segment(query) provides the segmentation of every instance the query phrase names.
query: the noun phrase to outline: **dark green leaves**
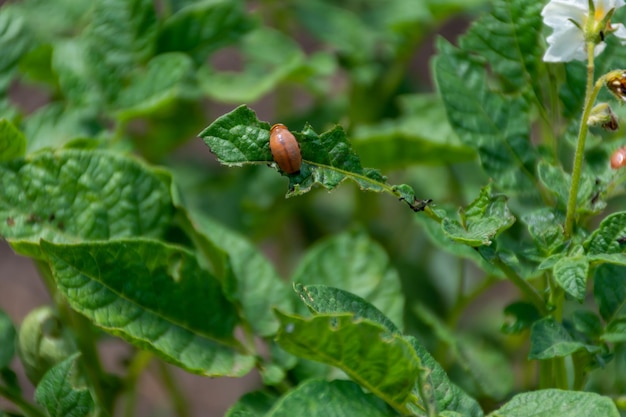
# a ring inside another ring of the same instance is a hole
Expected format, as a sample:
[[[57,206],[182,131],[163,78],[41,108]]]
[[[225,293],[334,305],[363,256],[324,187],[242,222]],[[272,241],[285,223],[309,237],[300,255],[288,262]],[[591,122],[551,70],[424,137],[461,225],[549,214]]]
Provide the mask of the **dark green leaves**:
[[[442,39],[437,42],[439,53],[435,61],[436,81],[447,111],[448,117],[452,126],[463,143],[477,150],[480,156],[482,167],[503,190],[514,192],[521,192],[533,187],[536,181],[533,174],[537,156],[529,140],[529,129],[528,106],[523,98],[515,96],[506,96],[488,89],[484,66],[478,63],[465,51],[457,49]]]
[[[386,417],[396,415],[382,400],[369,393],[365,393],[360,386],[350,381],[344,381],[338,380],[330,382],[323,380],[312,379],[302,384],[282,397],[267,414],[262,415],[266,417],[289,417],[298,415],[310,417],[325,417],[329,416],[344,417],[356,416],[363,417]]]
[[[492,195],[492,186],[490,184],[482,188],[480,195],[469,205],[464,209],[459,209],[459,221],[448,218],[444,218],[442,222],[442,228],[448,237],[458,242],[474,247],[484,245],[490,245],[495,237],[500,233],[508,228],[515,222],[515,218],[510,212],[506,204],[507,198],[503,195]]]
[[[569,294],[580,302],[582,302],[586,294],[586,285],[589,268],[589,263],[586,257],[582,256],[577,256],[575,257],[566,257],[561,259],[555,264],[553,269],[555,281]]]
[[[50,417],[81,417],[90,415],[94,408],[94,401],[88,388],[84,386],[75,386],[80,382],[76,372],[76,361],[79,355],[77,354],[71,356],[48,371],[37,387],[35,394],[36,401],[44,407]]]
[[[415,401],[411,392],[416,380],[420,362],[410,344],[399,335],[389,333],[385,328],[378,324],[364,319],[357,320],[350,314],[321,315],[308,319],[278,313],[281,324],[277,341],[286,350],[303,358],[320,361],[339,367],[357,382],[398,410],[406,412],[408,405]]]
[[[601,254],[622,253],[626,251],[626,245],[620,241],[626,237],[626,212],[621,211],[607,216],[601,223],[599,227],[590,237],[586,242],[588,249],[588,253],[593,254]]]
[[[543,360],[558,357],[564,357],[580,350],[584,350],[590,353],[596,353],[600,351],[599,347],[586,344],[579,341],[575,340],[565,328],[551,317],[547,317],[534,323],[531,334],[531,346],[529,354],[529,359],[538,359]]]
[[[232,333],[239,320],[235,307],[227,301],[216,278],[201,268],[191,252],[151,240],[132,239],[107,242],[59,245],[42,241],[42,248],[49,260],[59,291],[65,296],[72,307],[86,316],[98,326],[139,346],[152,350],[165,359],[195,373],[206,375],[220,375],[241,376],[251,369],[253,357],[240,355],[244,350]]]
[[[15,349],[16,331],[11,319],[4,311],[0,309],[0,370],[1,370],[7,367],[11,361],[15,353]]]
[[[397,271],[392,267],[388,256],[380,245],[375,242],[362,232],[344,233],[319,243],[309,250],[293,275],[292,281],[297,284],[318,284],[336,287],[354,294],[367,300],[385,314],[397,326],[401,326],[404,303],[401,294],[400,280]],[[317,305],[310,306],[315,310],[323,312],[332,307]],[[298,290],[300,296],[305,295]],[[304,312],[303,307],[298,310]]]
[[[13,246],[16,251],[32,256],[39,256],[37,247],[41,238],[55,242],[68,242],[83,239],[105,239],[134,236],[158,236],[163,233],[170,219],[172,209],[168,186],[161,178],[134,159],[107,152],[64,150],[53,153],[40,153],[26,160],[16,160],[0,165],[0,232]]]
[[[499,409],[489,414],[489,417],[552,417],[557,416],[580,417],[619,417],[619,413],[611,399],[594,393],[584,392],[566,391],[551,389],[520,394],[516,395],[507,403]]]
[[[357,183],[361,189],[378,192],[387,192],[403,199],[414,209],[420,205],[411,188],[406,185],[392,187],[386,183],[386,178],[375,170],[361,167],[358,155],[353,152],[342,128],[338,126],[331,130],[318,135],[309,125],[300,133],[292,131],[299,143],[303,160],[300,172],[289,176],[289,191],[286,196],[299,195],[308,192],[314,184],[319,184],[329,190],[333,189],[343,181],[349,179]],[[245,106],[241,106],[231,112],[220,117],[204,130],[199,135],[223,164],[230,165],[241,165],[249,163],[265,164],[274,162],[269,147],[269,124],[258,120],[254,112]]]
[[[6,161],[20,157],[24,155],[26,148],[26,140],[22,133],[9,121],[5,119],[0,119],[0,162]]]

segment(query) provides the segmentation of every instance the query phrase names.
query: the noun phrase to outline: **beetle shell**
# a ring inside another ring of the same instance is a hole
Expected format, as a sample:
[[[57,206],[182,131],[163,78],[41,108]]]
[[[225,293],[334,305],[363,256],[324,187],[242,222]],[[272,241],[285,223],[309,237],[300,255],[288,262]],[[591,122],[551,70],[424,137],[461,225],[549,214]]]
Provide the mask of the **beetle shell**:
[[[626,147],[622,147],[614,152],[611,157],[610,159],[611,167],[614,169],[618,169],[623,167],[626,166]]]
[[[302,161],[302,158],[299,144],[293,134],[289,131],[285,125],[281,124],[274,124],[270,130],[270,148],[274,161],[277,163],[281,170],[288,174],[295,174],[299,173]]]

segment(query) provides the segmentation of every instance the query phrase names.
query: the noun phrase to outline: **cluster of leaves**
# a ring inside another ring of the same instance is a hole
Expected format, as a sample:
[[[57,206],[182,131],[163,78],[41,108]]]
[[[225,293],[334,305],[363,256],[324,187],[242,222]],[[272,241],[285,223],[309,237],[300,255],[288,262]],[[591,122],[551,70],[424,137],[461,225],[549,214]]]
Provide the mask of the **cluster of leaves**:
[[[228,416],[339,415],[494,416],[519,417],[532,415],[619,416],[612,396],[626,385],[625,372],[619,372],[626,350],[626,211],[616,211],[599,221],[593,218],[609,208],[624,178],[608,168],[608,155],[617,138],[592,141],[581,183],[575,235],[564,237],[562,226],[571,177],[566,173],[584,87],[584,66],[566,63],[563,75],[542,63],[541,4],[528,0],[499,0],[460,37],[458,48],[439,38],[433,68],[439,94],[399,95],[412,75],[405,70],[415,50],[432,28],[472,2],[361,1],[342,8],[323,0],[295,2],[287,8],[269,1],[253,14],[242,1],[131,1],[27,0],[0,8],[0,233],[16,253],[33,258],[57,306],[33,310],[17,331],[10,318],[0,310],[0,392],[28,416],[77,416],[110,414],[120,393],[135,382],[138,369],[146,365],[145,352],[198,375],[240,377],[257,368],[266,387],[243,397],[228,412]],[[319,237],[304,226],[317,222],[330,231],[333,217],[372,223],[384,213],[362,195],[351,213],[336,204],[315,215],[319,203],[308,193],[315,184],[333,190],[349,179],[362,190],[390,194],[420,214],[390,206],[389,228],[399,221],[395,230],[380,234],[383,247],[362,228],[335,234],[307,247],[288,281],[281,279],[272,263],[246,237],[226,226],[224,212],[243,213],[230,202],[247,198],[258,234],[283,238],[296,215],[266,209],[300,200],[302,233],[312,241]],[[541,361],[539,391],[534,381],[516,388],[510,362],[519,344],[510,347],[484,336],[488,325],[458,334],[457,323],[469,303],[497,281],[506,279],[518,287],[524,297],[504,309],[514,320],[503,328],[505,334],[526,334],[528,359]],[[270,125],[243,105],[207,124],[202,108],[207,98],[224,103],[249,102],[276,91],[277,114],[291,126],[309,120],[302,130],[292,129],[304,157],[300,173],[287,176],[289,200],[273,204],[286,185],[264,180],[263,171],[277,176],[268,144]],[[205,178],[199,170],[186,171],[169,154],[199,131],[199,135],[223,165],[251,166],[238,177]],[[137,349],[126,376],[112,376],[102,369],[95,345],[102,331],[127,341]],[[461,276],[458,295],[445,290],[451,259],[470,260],[482,270],[477,287],[466,294]],[[8,94],[15,83],[39,85],[50,99],[32,114],[24,115]],[[424,175],[405,177],[421,186],[418,197],[408,184],[390,185],[380,171],[362,165],[388,169],[427,167]],[[35,400],[42,408],[25,400],[10,363],[17,353],[36,389]],[[243,56],[242,72],[218,70],[219,53],[228,46]],[[314,103],[305,113],[294,113],[291,83],[306,91]],[[322,47],[308,54],[289,35],[310,34]],[[598,63],[599,71],[613,68],[622,57],[610,47]],[[405,235],[406,222],[415,222],[425,232],[416,239]],[[336,95],[333,77],[346,73],[347,88]],[[234,196],[202,183],[226,182]],[[348,119],[347,133],[341,126],[315,129]],[[568,80],[557,93],[553,83],[561,76]],[[571,358],[571,383],[567,377],[564,358]],[[594,305],[586,289],[592,280]],[[473,164],[477,155],[484,175]]]

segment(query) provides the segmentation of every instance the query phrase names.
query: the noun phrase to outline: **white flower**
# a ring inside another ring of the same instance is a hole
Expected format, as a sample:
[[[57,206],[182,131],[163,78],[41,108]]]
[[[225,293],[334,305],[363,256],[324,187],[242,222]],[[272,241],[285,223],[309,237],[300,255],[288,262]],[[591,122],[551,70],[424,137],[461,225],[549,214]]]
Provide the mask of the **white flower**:
[[[609,33],[618,37],[622,42],[626,44],[626,28],[621,24],[612,24],[608,21],[605,21],[609,12],[625,5],[624,0],[592,0],[596,11],[590,17],[589,0],[552,0],[543,8],[542,13],[544,23],[553,29],[553,33],[547,38],[549,46],[542,59],[547,62],[567,62],[575,59],[583,61],[587,59],[585,39],[595,39],[597,44],[594,50],[596,56],[602,52],[607,45],[602,41]]]

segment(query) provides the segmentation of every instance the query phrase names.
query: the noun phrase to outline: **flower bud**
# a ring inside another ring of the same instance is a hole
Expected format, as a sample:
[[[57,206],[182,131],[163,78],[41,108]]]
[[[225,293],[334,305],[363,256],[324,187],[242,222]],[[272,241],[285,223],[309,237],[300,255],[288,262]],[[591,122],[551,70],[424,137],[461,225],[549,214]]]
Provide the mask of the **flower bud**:
[[[616,115],[612,111],[612,110],[608,103],[598,103],[592,110],[587,122],[588,126],[592,127],[594,126],[598,126],[605,130],[611,131],[615,131],[619,129],[619,124]]]

